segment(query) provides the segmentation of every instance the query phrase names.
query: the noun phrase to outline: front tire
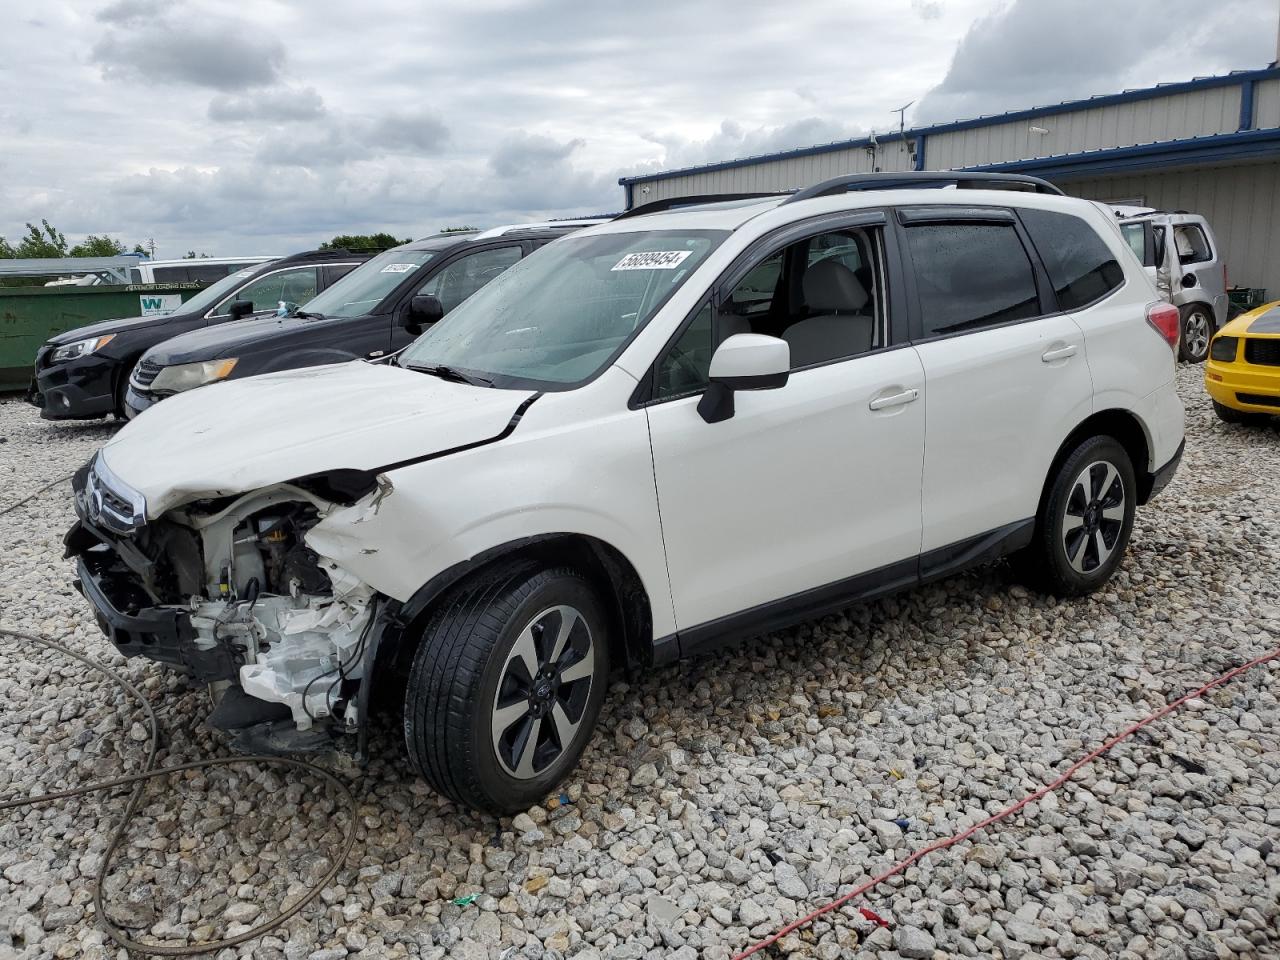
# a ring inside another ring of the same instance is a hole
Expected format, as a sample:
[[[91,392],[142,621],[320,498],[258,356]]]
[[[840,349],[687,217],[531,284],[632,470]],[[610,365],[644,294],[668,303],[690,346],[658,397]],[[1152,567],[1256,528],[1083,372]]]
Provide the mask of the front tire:
[[[1133,466],[1125,449],[1111,436],[1094,436],[1078,444],[1056,468],[1040,509],[1032,544],[1015,559],[1015,563],[1036,587],[1060,597],[1080,596],[1095,591],[1108,581],[1120,563],[1132,531],[1137,491]]]
[[[1193,303],[1180,307],[1181,334],[1179,345],[1179,354],[1181,359],[1190,363],[1202,363],[1207,358],[1215,324],[1209,308],[1203,304]]]
[[[1215,413],[1219,419],[1226,423],[1239,425],[1252,423],[1255,419],[1261,419],[1258,415],[1232,408],[1213,400],[1212,405]]]
[[[405,697],[405,741],[412,764],[437,791],[468,807],[499,815],[525,810],[551,792],[573,770],[593,731],[606,690],[609,668],[607,620],[596,592],[582,575],[570,568],[541,569],[528,563],[506,564],[465,583],[444,600],[429,619],[414,657]]]

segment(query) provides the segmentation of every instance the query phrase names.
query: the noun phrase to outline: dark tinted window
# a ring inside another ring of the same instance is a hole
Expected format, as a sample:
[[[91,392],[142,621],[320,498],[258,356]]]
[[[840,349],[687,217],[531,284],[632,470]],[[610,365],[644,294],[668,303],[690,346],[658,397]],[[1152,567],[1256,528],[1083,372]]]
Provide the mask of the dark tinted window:
[[[1042,259],[1056,293],[1059,305],[1064,310],[1074,310],[1095,302],[1125,282],[1123,270],[1111,251],[1091,226],[1078,217],[1047,211],[1024,209],[1019,213]],[[1137,231],[1126,235],[1140,257],[1144,255],[1145,240],[1141,224],[1125,225],[1126,232],[1135,227]]]
[[[970,223],[966,224],[924,224],[908,227],[906,234],[917,287],[925,337],[967,331],[1037,316],[1040,312],[1032,265],[1012,224]]]
[[[202,264],[195,262],[186,269],[189,281],[210,282],[216,281],[228,275],[236,267],[226,264]]]

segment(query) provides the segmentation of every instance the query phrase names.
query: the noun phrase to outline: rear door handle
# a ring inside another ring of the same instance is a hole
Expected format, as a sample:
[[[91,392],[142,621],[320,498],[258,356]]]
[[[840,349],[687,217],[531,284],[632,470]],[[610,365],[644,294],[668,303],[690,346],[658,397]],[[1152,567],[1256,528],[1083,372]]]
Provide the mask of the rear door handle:
[[[898,393],[887,395],[879,395],[872,399],[868,405],[870,410],[877,411],[910,403],[918,398],[920,392],[916,389],[908,389]]]
[[[1042,362],[1049,363],[1070,358],[1077,353],[1077,347],[1073,344],[1051,349],[1042,354]]]
[[[369,351],[366,358],[371,360],[379,358],[385,355],[385,351],[379,350]]]

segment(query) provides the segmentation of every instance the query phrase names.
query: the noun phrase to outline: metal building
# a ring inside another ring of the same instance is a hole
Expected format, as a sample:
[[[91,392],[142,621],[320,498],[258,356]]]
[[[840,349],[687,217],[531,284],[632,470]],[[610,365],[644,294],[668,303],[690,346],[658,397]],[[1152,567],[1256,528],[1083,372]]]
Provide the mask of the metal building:
[[[674,196],[793,189],[849,172],[957,169],[1030,173],[1050,179],[1068,193],[1093,199],[1123,201],[1171,210],[1184,209],[1207,216],[1226,257],[1232,285],[1264,287],[1280,298],[1280,81],[1280,66],[1239,72],[868,137],[621,179],[627,207]]]

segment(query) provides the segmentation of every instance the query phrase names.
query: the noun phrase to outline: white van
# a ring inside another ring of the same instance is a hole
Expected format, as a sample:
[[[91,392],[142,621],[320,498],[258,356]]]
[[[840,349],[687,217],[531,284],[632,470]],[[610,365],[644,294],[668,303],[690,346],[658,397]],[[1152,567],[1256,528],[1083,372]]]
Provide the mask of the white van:
[[[213,283],[241,269],[277,259],[279,256],[253,256],[249,257],[204,257],[173,260],[155,260],[141,261],[137,266],[130,269],[131,282],[137,284],[191,282]]]

